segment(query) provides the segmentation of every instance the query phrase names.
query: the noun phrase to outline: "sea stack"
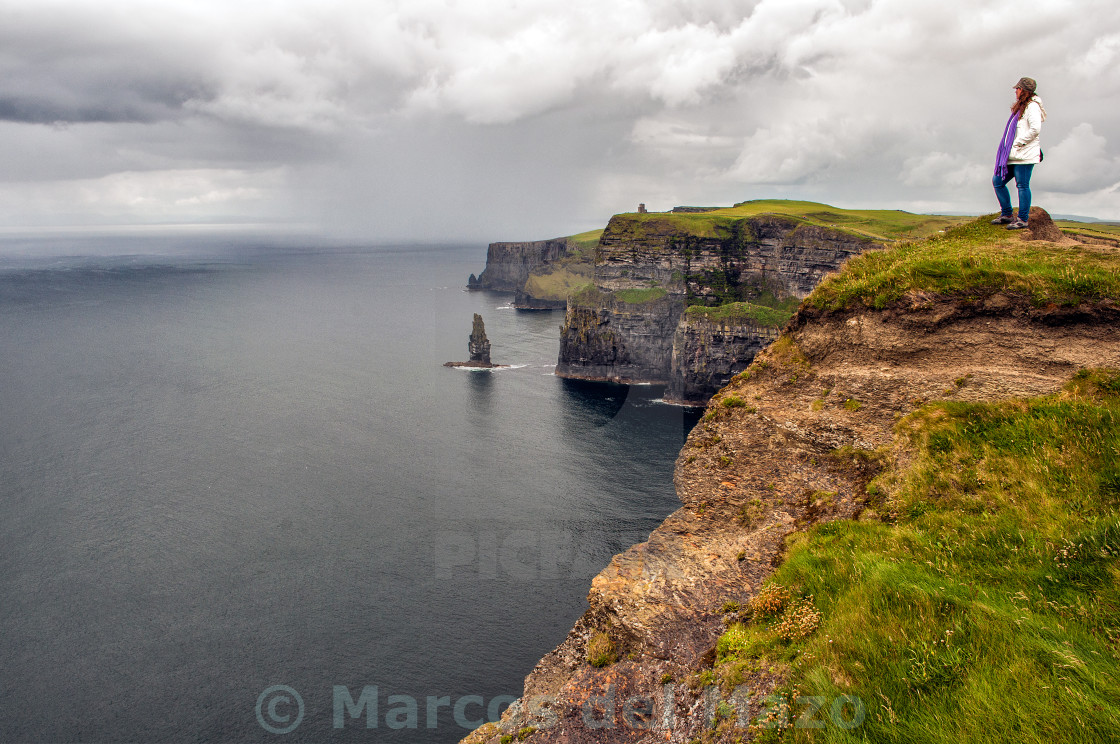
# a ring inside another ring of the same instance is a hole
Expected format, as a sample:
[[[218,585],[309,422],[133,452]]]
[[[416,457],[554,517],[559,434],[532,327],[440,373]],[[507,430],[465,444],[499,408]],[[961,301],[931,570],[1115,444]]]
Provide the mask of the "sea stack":
[[[470,357],[470,362],[479,366],[491,366],[490,352],[491,344],[486,336],[483,318],[476,312],[473,317],[473,325],[468,346]]]
[[[506,367],[509,365],[500,365],[491,363],[490,358],[491,344],[486,335],[482,315],[474,313],[472,331],[469,338],[468,347],[470,358],[467,362],[446,362],[443,366],[452,367],[490,369]]]

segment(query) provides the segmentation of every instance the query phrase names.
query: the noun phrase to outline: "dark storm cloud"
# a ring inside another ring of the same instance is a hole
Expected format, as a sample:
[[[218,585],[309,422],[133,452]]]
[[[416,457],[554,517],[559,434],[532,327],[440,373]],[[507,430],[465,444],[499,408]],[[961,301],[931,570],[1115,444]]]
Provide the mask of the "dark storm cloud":
[[[151,122],[181,116],[184,103],[213,96],[214,78],[192,65],[190,58],[182,56],[194,43],[165,39],[168,29],[117,26],[121,14],[86,6],[69,7],[45,4],[42,12],[32,12],[10,3],[0,11],[0,120],[39,124]]]
[[[200,97],[196,94],[185,94],[170,90],[144,90],[114,81],[106,81],[102,88],[92,85],[79,90],[54,91],[52,95],[40,89],[34,93],[19,93],[9,89],[0,93],[0,120],[25,123],[43,124],[152,122],[181,116],[183,103]]]

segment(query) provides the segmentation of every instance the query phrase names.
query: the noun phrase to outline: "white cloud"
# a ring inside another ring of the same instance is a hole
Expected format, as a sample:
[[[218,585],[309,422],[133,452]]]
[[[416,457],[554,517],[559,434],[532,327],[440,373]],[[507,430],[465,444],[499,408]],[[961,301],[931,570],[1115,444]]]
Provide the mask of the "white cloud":
[[[833,169],[852,170],[883,154],[875,149],[885,147],[898,136],[891,129],[891,123],[870,118],[839,116],[833,118],[821,117],[790,121],[759,129],[747,137],[743,148],[727,176],[731,180],[752,184],[787,184],[826,179]]]
[[[1106,187],[1087,192],[1075,194],[1045,191],[1038,188],[1032,178],[1032,188],[1035,204],[1046,208],[1050,213],[1102,218],[1103,219],[1120,220],[1120,180]]]
[[[1087,51],[1074,60],[1072,67],[1075,73],[1087,80],[1096,82],[1106,78],[1115,84],[1117,77],[1117,63],[1120,56],[1120,33],[1113,33],[1095,39]]]
[[[483,123],[505,123],[543,111],[572,99],[579,83],[594,70],[595,61],[582,56],[572,35],[575,31],[569,24],[545,18],[502,37],[456,37],[440,50],[422,83],[408,95],[406,108],[410,110],[446,110],[460,115],[469,121]]]
[[[907,158],[904,162],[904,174],[902,180],[908,185],[926,187],[953,189],[984,182],[991,177],[992,166],[985,166],[971,161],[963,155],[940,152],[931,152],[924,155]]]
[[[1120,176],[1120,158],[1110,157],[1107,151],[1107,138],[1097,134],[1090,123],[1082,122],[1073,128],[1066,137],[1053,147],[1044,147],[1045,158],[1038,170],[1039,181],[1049,190],[1070,193],[1091,192],[1112,185]]]
[[[698,126],[685,120],[647,117],[638,120],[633,124],[631,138],[633,142],[646,146],[667,149],[679,149],[704,150],[738,148],[741,143],[739,138],[700,130]]]

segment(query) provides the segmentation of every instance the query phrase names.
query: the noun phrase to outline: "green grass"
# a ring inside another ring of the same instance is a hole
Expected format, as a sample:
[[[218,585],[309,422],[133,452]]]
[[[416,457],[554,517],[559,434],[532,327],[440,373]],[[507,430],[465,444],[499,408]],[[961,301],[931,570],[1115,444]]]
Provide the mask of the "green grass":
[[[829,702],[844,694],[860,697],[866,707],[866,720],[854,730],[842,730],[820,714],[826,729],[789,728],[781,734],[784,741],[845,742],[1114,742],[1120,730],[1120,371],[1080,372],[1061,393],[1043,398],[986,403],[939,402],[926,405],[897,424],[894,461],[868,488],[883,497],[874,507],[887,521],[829,522],[790,538],[787,559],[771,579],[771,587],[790,587],[783,597],[813,597],[821,625],[800,638],[781,635],[777,614],[756,613],[751,622],[730,628],[720,641],[716,673],[727,686],[743,680],[752,669],[773,667],[786,670],[785,692],[821,696]]]
[[[1070,220],[1054,220],[1055,224],[1065,232],[1073,233],[1090,237],[1110,239],[1114,241],[1120,237],[1120,223],[1110,222],[1082,222]]]
[[[574,235],[568,237],[569,244],[573,245],[578,250],[584,250],[588,248],[594,249],[598,244],[600,238],[605,229],[599,228]]]
[[[833,228],[882,241],[922,238],[961,223],[968,221],[969,217],[934,215],[920,215],[897,210],[846,210],[815,202],[769,199],[743,202],[732,207],[699,214],[631,213],[626,215],[635,221],[635,229],[640,233],[643,225],[671,225],[681,227],[681,231],[701,237],[725,237],[731,233],[731,225],[744,218],[767,214],[783,215],[798,219],[808,224]]]
[[[570,303],[587,307],[595,307],[605,300],[607,295],[601,291],[592,283],[574,291],[569,298]]]
[[[689,318],[705,318],[713,322],[735,324],[753,324],[765,327],[782,328],[792,315],[792,311],[779,309],[746,302],[734,302],[714,307],[695,305],[687,308],[686,313]]]
[[[593,632],[588,642],[587,651],[587,660],[591,666],[599,668],[611,665],[617,661],[617,654],[614,643],[607,632],[598,630]]]
[[[563,300],[591,283],[593,279],[593,266],[589,264],[570,263],[543,274],[531,273],[524,286],[524,291],[535,298],[551,300]]]
[[[1120,298],[1120,255],[1083,246],[1067,246],[1037,242],[1025,242],[989,223],[986,216],[923,241],[908,242],[878,251],[870,251],[849,261],[839,273],[825,279],[806,301],[819,309],[836,310],[861,304],[880,309],[911,291],[924,291],[951,296],[978,299],[1000,291],[1025,296],[1038,306],[1052,303],[1069,305]]]
[[[619,301],[629,304],[643,304],[655,301],[664,297],[669,293],[661,287],[651,287],[649,288],[639,288],[625,289],[614,292],[612,296]]]
[[[783,214],[802,218],[811,224],[837,228],[881,240],[918,239],[962,223],[972,219],[964,216],[915,214],[899,210],[848,210],[814,202],[767,199],[742,202],[727,210],[721,210],[720,214],[751,216],[759,214]]]
[[[590,284],[576,291],[570,296],[570,300],[577,305],[592,307],[602,307],[612,299],[628,304],[646,304],[666,297],[669,293],[661,287],[636,288],[620,290],[613,292],[605,292]]]
[[[714,238],[725,239],[732,236],[734,224],[739,220],[735,217],[722,214],[722,210],[719,212],[695,214],[691,213],[678,214],[658,213],[628,213],[612,218],[610,228],[614,234],[621,235],[625,238],[640,240],[652,234],[657,235],[672,234],[703,238]]]

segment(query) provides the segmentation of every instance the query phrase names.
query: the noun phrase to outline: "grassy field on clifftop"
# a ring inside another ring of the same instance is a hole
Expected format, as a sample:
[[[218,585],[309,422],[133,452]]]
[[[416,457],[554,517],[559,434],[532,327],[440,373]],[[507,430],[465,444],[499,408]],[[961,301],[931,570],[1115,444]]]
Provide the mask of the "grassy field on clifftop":
[[[868,252],[848,262],[841,272],[825,279],[808,299],[809,304],[820,309],[838,310],[860,304],[879,309],[913,291],[929,292],[953,297],[978,299],[1000,292],[1022,295],[1039,305],[1048,304],[1071,305],[1120,297],[1120,253],[1116,249],[1020,240],[1018,235],[989,224],[988,217],[983,217],[924,240],[904,243],[883,251]]]
[[[716,237],[729,232],[733,224],[745,218],[768,214],[781,215],[797,218],[807,224],[831,228],[880,241],[912,240],[923,238],[967,221],[968,217],[944,215],[924,215],[895,210],[846,210],[815,202],[770,199],[743,202],[732,207],[697,213],[630,213],[625,216],[634,223],[634,228],[639,235],[642,223],[669,224],[680,228],[680,232],[701,237]]]
[[[717,323],[749,324],[780,329],[789,319],[792,314],[791,310],[781,307],[776,308],[765,305],[746,302],[734,302],[712,307],[695,305],[687,308],[686,315],[690,318],[704,318]]]
[[[813,609],[803,633],[783,631],[781,607],[758,606],[754,622],[732,626],[721,641],[717,673],[728,686],[758,666],[786,666],[791,717],[759,732],[764,740],[851,742],[1116,742],[1120,726],[1120,371],[1080,372],[1059,395],[994,403],[935,402],[899,421],[893,453],[863,453],[893,462],[869,487],[885,520],[825,523],[792,538],[788,557],[761,596]],[[825,705],[807,727],[796,720],[818,697]],[[828,704],[843,699],[841,715],[833,717]],[[842,724],[863,717],[859,726]]]

